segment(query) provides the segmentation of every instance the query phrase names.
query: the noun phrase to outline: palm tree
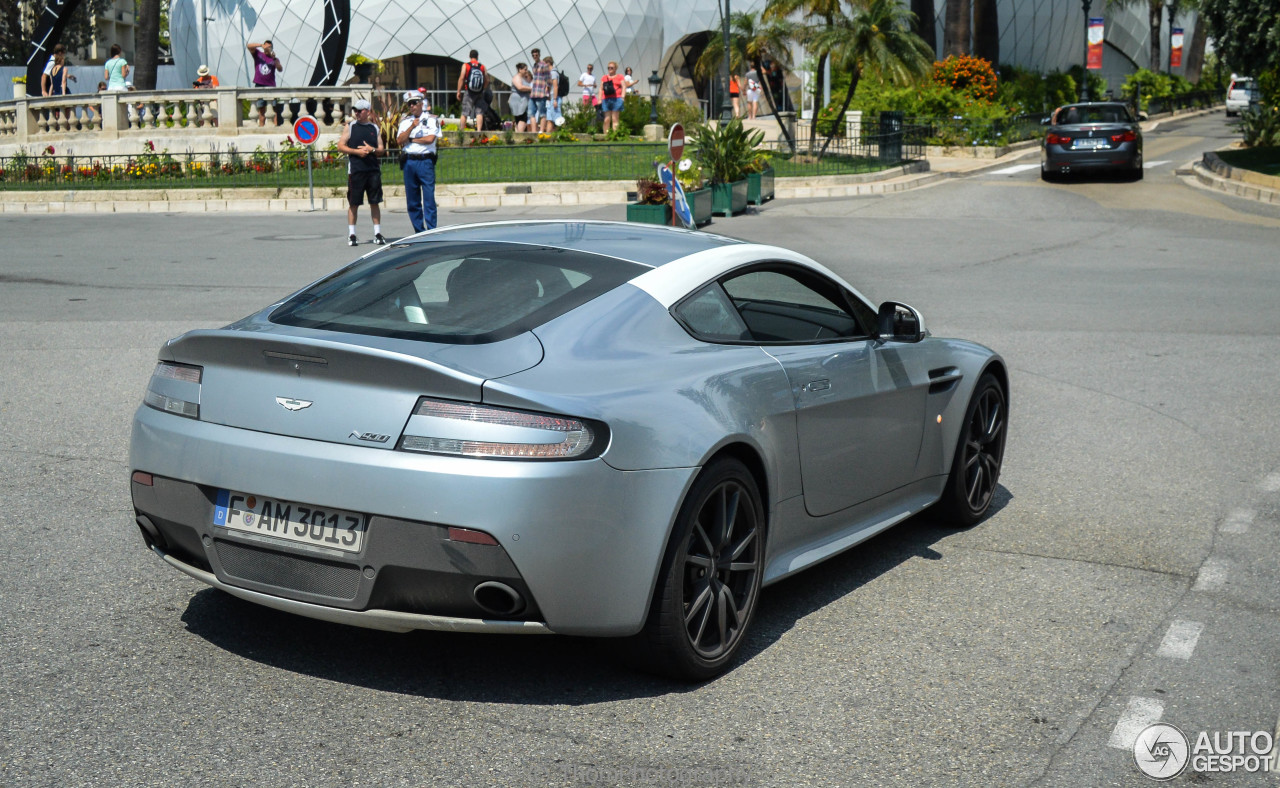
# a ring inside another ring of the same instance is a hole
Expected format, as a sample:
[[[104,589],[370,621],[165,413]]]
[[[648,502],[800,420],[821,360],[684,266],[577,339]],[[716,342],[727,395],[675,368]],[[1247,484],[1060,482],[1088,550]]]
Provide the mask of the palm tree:
[[[913,32],[914,15],[895,0],[849,0],[851,14],[840,16],[831,26],[815,31],[808,41],[814,51],[830,55],[834,66],[849,72],[851,79],[844,101],[836,117],[842,118],[852,99],[863,74],[872,74],[886,80],[900,84],[918,80],[930,71],[934,54],[923,40]],[[818,156],[822,157],[838,129],[838,123],[829,134]]]
[[[797,13],[801,14],[808,26],[799,36],[803,37],[809,35],[814,29],[829,28],[834,25],[837,18],[843,15],[842,4],[844,0],[768,0],[763,15],[764,20],[783,21]],[[815,105],[824,94],[824,67],[827,57],[826,52],[818,52],[815,87]],[[823,24],[817,27],[811,22],[815,19],[821,19]]]
[[[799,30],[795,24],[785,20],[761,20],[757,13],[733,13],[730,22],[730,64],[735,73],[748,64],[755,70],[765,88],[773,113],[788,147],[794,151],[795,143],[777,111],[778,102],[774,97],[763,70],[763,63],[767,58],[781,63],[784,67],[789,65],[789,42],[798,38]],[[724,61],[722,37],[713,36],[694,66],[694,73],[701,78],[712,78],[718,73]]]
[[[997,0],[973,0],[973,54],[988,61],[994,66],[999,66],[999,32]]]
[[[936,29],[936,21],[933,0],[911,0],[911,10],[916,16],[915,30],[918,34],[932,50],[936,51],[937,46]]]

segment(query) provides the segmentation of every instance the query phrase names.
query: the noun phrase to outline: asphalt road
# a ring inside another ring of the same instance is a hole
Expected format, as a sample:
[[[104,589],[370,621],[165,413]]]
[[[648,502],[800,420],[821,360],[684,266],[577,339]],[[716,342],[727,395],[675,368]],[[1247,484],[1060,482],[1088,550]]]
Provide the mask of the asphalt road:
[[[341,218],[315,215],[0,216],[0,601],[0,785],[967,785],[1146,786],[1125,743],[1156,718],[1187,732],[1275,731],[1280,710],[1280,610],[1274,546],[1280,533],[1280,367],[1280,210],[1194,188],[1172,170],[1231,138],[1221,115],[1164,124],[1146,137],[1147,179],[1137,183],[1095,179],[1042,185],[1034,168],[980,174],[893,196],[779,203],[711,226],[715,232],[797,248],[841,272],[873,300],[898,299],[920,308],[934,334],[970,337],[1000,350],[1012,367],[1012,421],[997,511],[973,529],[958,532],[924,514],[814,569],[767,589],[742,662],[722,679],[694,687],[627,672],[602,641],[417,633],[393,636],[300,619],[241,602],[169,570],[143,548],[128,499],[127,433],[161,342],[188,329],[227,324],[350,260]],[[621,209],[443,212],[445,224],[526,215],[622,219]],[[1264,775],[1187,773],[1173,784],[1274,785]],[[409,230],[402,208],[385,215],[389,236]]]

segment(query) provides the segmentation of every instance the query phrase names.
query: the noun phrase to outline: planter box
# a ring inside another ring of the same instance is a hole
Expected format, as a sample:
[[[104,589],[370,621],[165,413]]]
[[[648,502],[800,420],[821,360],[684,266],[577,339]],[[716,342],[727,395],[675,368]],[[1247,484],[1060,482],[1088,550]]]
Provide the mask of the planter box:
[[[759,173],[751,173],[747,174],[748,190],[748,202],[755,205],[762,205],[765,201],[773,199],[775,195],[775,170],[771,168]]]
[[[704,188],[685,192],[688,201],[693,215],[695,226],[701,226],[711,223],[713,212],[713,197],[711,188]]]
[[[646,205],[635,203],[627,203],[627,221],[633,222],[669,226],[672,222],[671,206],[667,205]]]
[[[748,181],[745,179],[727,184],[715,184],[711,187],[713,195],[713,212],[722,216],[731,216],[745,211],[748,203]]]

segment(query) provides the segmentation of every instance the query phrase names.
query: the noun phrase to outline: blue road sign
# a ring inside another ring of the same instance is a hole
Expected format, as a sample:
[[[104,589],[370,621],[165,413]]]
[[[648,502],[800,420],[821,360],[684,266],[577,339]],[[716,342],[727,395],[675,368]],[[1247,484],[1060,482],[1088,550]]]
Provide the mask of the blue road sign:
[[[670,168],[664,162],[656,165],[659,179],[666,188],[672,200],[673,211],[687,229],[696,229],[691,210],[682,186]]]
[[[293,127],[295,137],[301,145],[309,145],[315,142],[319,136],[319,128],[318,124],[314,118],[310,116],[304,116],[296,120]]]

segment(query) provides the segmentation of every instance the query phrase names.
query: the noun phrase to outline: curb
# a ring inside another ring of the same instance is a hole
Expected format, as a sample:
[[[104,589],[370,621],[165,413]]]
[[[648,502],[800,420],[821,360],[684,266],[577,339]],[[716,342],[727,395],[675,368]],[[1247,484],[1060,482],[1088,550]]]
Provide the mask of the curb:
[[[1280,205],[1280,190],[1250,184],[1231,177],[1224,177],[1206,164],[1209,157],[1218,158],[1208,151],[1205,155],[1205,162],[1194,162],[1191,167],[1190,176],[1195,178],[1198,183],[1208,188],[1259,202]],[[1223,163],[1217,161],[1229,170],[1236,170]],[[1271,180],[1280,180],[1272,177]]]

